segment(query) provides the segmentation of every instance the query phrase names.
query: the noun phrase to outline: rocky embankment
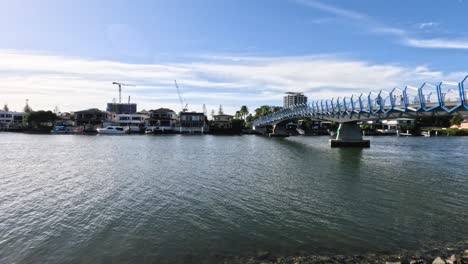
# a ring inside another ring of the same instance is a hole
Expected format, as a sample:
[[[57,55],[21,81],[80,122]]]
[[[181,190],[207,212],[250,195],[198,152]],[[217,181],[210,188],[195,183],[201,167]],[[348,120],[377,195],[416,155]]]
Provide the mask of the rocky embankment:
[[[247,264],[303,264],[331,264],[340,263],[351,264],[355,263],[372,264],[447,264],[468,264],[468,239],[466,241],[440,248],[429,249],[431,250],[401,252],[397,254],[372,254],[348,256],[344,255],[327,256],[313,255],[281,256],[277,256],[269,252],[259,252],[256,256],[242,257],[231,257],[219,262],[227,264],[236,264],[240,263]]]

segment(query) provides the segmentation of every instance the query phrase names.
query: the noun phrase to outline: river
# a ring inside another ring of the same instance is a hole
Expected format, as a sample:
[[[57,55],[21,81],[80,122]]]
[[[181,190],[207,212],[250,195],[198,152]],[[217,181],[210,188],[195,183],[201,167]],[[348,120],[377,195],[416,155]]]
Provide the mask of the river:
[[[328,146],[327,137],[292,137],[285,139],[273,139],[256,136],[137,136],[85,136],[0,133],[1,158],[0,179],[0,263],[86,263],[199,262],[213,255],[246,255],[267,251],[285,255],[303,252],[314,254],[351,254],[415,249],[462,240],[468,238],[468,137],[370,137],[371,149],[333,149]]]

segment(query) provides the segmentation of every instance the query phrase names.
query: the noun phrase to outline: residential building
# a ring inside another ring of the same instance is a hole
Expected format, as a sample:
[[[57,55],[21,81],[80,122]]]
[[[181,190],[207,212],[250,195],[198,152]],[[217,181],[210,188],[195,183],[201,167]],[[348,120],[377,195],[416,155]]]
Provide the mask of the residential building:
[[[70,127],[75,126],[76,122],[74,120],[74,114],[73,114],[66,112],[58,112],[56,113],[55,113],[59,119],[55,122],[55,125],[67,126]]]
[[[146,121],[147,127],[157,128],[159,130],[173,130],[177,125],[178,121],[178,117],[176,113],[172,110],[167,108],[158,108],[160,109],[152,110],[148,111],[148,118]]]
[[[406,118],[395,118],[397,119],[381,120],[371,121],[367,121],[362,124],[364,124],[368,126],[370,130],[374,130],[378,133],[383,134],[397,134],[397,131],[401,131],[405,126],[411,126],[415,124],[415,120],[414,119]]]
[[[217,115],[213,115],[213,119],[211,122],[211,126],[214,128],[219,128],[224,129],[231,128],[232,126],[232,121],[234,117],[231,115],[224,114],[221,114]]]
[[[459,124],[461,125],[453,125],[449,128],[467,129],[468,129],[468,115],[464,116],[463,117],[463,121]]]
[[[205,133],[209,131],[207,124],[207,118],[204,113],[190,112],[181,112],[180,115],[180,132],[183,133]]]
[[[85,126],[87,125],[92,126],[96,126],[100,125],[105,121],[107,117],[107,113],[98,109],[94,108],[90,109],[73,112],[73,116],[75,121],[75,125],[78,126]]]
[[[414,125],[415,121],[414,119],[406,118],[398,118],[394,119],[388,120],[383,120],[381,121],[382,125],[382,129],[390,131],[402,130],[401,129],[402,126],[407,126]]]
[[[108,103],[107,106],[106,111],[118,114],[136,114],[137,112],[137,104],[135,103]]]
[[[25,122],[26,113],[22,112],[5,111],[1,110],[0,111],[0,128],[4,128],[15,127],[23,125]]]
[[[123,114],[109,113],[109,117],[108,119],[112,124],[113,125],[118,126],[129,127],[132,132],[138,132],[143,131],[145,124],[145,122],[148,116],[147,115],[139,114]]]
[[[307,103],[307,98],[303,93],[295,92],[287,92],[283,100],[283,106],[284,108],[288,108],[293,106],[302,104]]]

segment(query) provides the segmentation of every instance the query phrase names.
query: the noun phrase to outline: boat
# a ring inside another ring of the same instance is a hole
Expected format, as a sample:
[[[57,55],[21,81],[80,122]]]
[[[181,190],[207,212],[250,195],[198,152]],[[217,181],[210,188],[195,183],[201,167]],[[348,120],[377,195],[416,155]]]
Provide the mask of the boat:
[[[118,126],[109,126],[102,128],[98,128],[97,130],[98,134],[111,134],[116,135],[121,134],[125,134],[129,131],[128,130],[123,128],[124,127]]]
[[[145,134],[154,134],[155,133],[154,128],[148,128],[145,130]]]
[[[407,131],[406,129],[406,133],[402,133],[400,132],[396,134],[399,136],[412,136],[411,132],[410,134],[408,129]]]
[[[305,131],[303,129],[297,128],[296,127],[296,132],[297,130],[298,134],[303,135],[305,135]]]
[[[430,136],[430,131],[425,131],[421,132],[421,135],[425,137],[430,137],[431,135]]]
[[[71,131],[68,127],[61,125],[57,125],[53,127],[51,131],[52,134],[67,134],[71,132]]]

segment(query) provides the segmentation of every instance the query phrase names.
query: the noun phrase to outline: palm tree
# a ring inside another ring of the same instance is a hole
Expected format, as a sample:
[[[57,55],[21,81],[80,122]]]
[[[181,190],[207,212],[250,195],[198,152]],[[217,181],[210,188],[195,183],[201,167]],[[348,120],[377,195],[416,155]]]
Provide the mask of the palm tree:
[[[243,105],[240,110],[240,115],[241,115],[243,120],[245,120],[246,116],[249,114],[249,110],[248,110],[247,106]]]

